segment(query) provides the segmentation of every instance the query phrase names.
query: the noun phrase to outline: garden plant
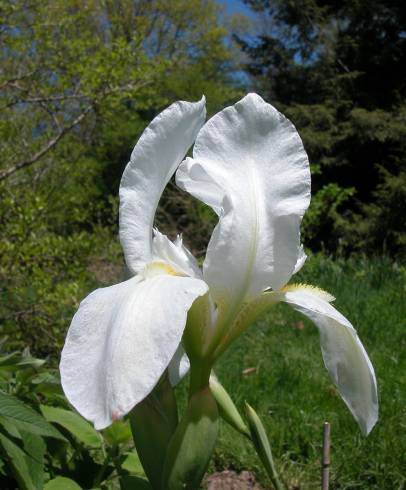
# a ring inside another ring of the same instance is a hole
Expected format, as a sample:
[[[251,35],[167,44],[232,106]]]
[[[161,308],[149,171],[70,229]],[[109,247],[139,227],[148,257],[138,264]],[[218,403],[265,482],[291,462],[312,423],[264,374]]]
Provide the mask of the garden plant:
[[[60,367],[62,387],[70,404],[99,430],[128,415],[130,419],[135,446],[151,488],[165,490],[198,489],[208,466],[217,440],[219,416],[251,440],[275,487],[282,488],[262,423],[254,410],[247,405],[245,421],[213,373],[216,362],[236,339],[263,315],[283,301],[311,319],[318,328],[324,363],[343,399],[366,436],[378,419],[377,387],[373,366],[351,323],[332,306],[333,296],[316,286],[289,282],[307,261],[300,238],[300,223],[310,201],[310,167],[302,142],[293,124],[273,107],[256,94],[249,94],[233,106],[224,109],[206,122],[205,98],[196,103],[176,102],[157,116],[143,132],[124,171],[120,187],[120,239],[124,252],[129,278],[122,283],[96,290],[83,300],[71,323],[61,357]],[[155,213],[162,193],[176,171],[176,184],[212,208],[219,218],[208,246],[202,269],[179,237],[173,242],[153,227]],[[189,372],[188,406],[179,421],[174,386]],[[184,158],[193,144],[193,157]]]

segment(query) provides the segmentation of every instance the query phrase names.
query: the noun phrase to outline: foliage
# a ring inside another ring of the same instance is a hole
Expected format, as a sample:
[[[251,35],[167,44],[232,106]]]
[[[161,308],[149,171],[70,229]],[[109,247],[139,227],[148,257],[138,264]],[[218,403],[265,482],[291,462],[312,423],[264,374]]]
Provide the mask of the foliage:
[[[332,423],[332,487],[337,488],[393,489],[404,486],[403,460],[406,437],[402,416],[405,402],[405,366],[403,326],[405,311],[403,299],[406,269],[387,259],[369,259],[333,260],[320,256],[312,256],[298,279],[310,283],[316,283],[337,296],[339,306],[357,328],[375,366],[380,392],[381,416],[377,426],[366,440],[359,434],[354,422],[322,368],[317,329],[297,313],[281,304],[257,325],[252,326],[219,362],[216,371],[226,388],[234,394],[237,405],[243,414],[245,400],[256,407],[270,437],[273,453],[282,480],[305,489],[317,487],[320,480],[319,456],[323,421],[327,419]],[[5,415],[6,404],[0,403],[0,435],[12,443],[23,469],[17,469],[9,464],[9,455],[1,452],[0,488],[15,488],[16,472],[25,470],[30,453],[23,448],[34,439],[46,443],[42,465],[29,466],[28,474],[42,475],[46,489],[74,488],[72,480],[81,488],[101,487],[115,489],[121,476],[122,483],[143,485],[142,471],[138,458],[131,448],[131,431],[127,422],[117,422],[99,434],[77,414],[70,410],[62,394],[56,371],[26,352],[0,355],[0,396],[12,398],[15,407],[25,408]],[[230,467],[240,470],[252,469],[267,488],[266,478],[249,440],[222,424],[219,444],[212,469]],[[187,386],[185,382],[178,388],[186,403]]]
[[[406,13],[403,2],[386,0],[333,2],[316,0],[287,2],[281,1],[245,0],[257,13],[266,28],[254,39],[238,38],[248,57],[247,69],[257,90],[274,103],[293,121],[302,137],[315,171],[313,185],[316,195],[311,212],[314,218],[321,201],[325,201],[324,212],[328,217],[306,229],[307,243],[314,250],[319,250],[322,243],[331,251],[384,251],[391,254],[405,254],[405,221],[404,164],[406,157],[405,81],[406,43],[404,32]]]
[[[218,20],[219,10],[215,2],[208,0],[166,2],[159,0],[150,1],[112,0],[104,2],[91,1],[85,3],[70,0],[53,2],[31,2],[29,7],[22,1],[1,3],[2,10],[1,49],[2,72],[0,81],[2,118],[1,133],[2,168],[0,174],[1,180],[49,156],[49,152],[68,136],[73,147],[80,142],[88,143],[98,119],[109,117],[127,105],[136,111],[153,111],[180,97],[200,98],[203,92],[211,96],[215,104],[229,97],[221,83],[227,80],[228,51],[223,42],[225,32]]]
[[[0,332],[10,335],[10,349],[28,345],[40,356],[55,355],[60,349],[66,329],[78,303],[95,285],[109,284],[122,274],[123,262],[117,239],[117,190],[121,174],[137,138],[153,115],[175,99],[199,99],[203,93],[210,97],[210,110],[215,111],[239,92],[231,83],[232,62],[229,49],[224,42],[226,31],[220,20],[221,10],[214,0],[173,1],[116,0],[81,2],[75,0],[46,2],[1,2],[0,57],[1,61],[0,84],[0,147],[2,158],[0,165],[0,296]],[[179,227],[167,218],[174,211],[175,219],[179,219],[191,200],[170,193],[164,197],[159,215],[159,224],[173,235]]]
[[[406,269],[390,259],[358,257],[349,260],[328,258],[318,254],[309,258],[297,281],[318,285],[337,297],[336,305],[355,326],[369,354],[377,375],[380,404],[380,417],[377,425],[366,439],[361,436],[352,418],[322,366],[318,331],[311,322],[285,305],[279,305],[266,317],[247,331],[220,360],[215,370],[228,392],[232,393],[238,408],[243,414],[245,401],[255,407],[265,426],[271,442],[273,455],[282,480],[292,487],[310,489],[320,487],[320,462],[323,423],[326,419],[331,423],[332,443],[332,488],[356,488],[372,490],[403,488],[405,483],[404,464],[406,429],[403,421],[406,389],[406,363],[404,329],[405,307],[404,302]],[[237,471],[250,469],[260,476],[266,489],[266,478],[249,441],[226,426],[222,426],[213,469],[233,468]]]
[[[31,357],[28,350],[20,354],[16,352],[0,355],[0,488],[15,488],[16,481],[20,490],[32,490],[44,488],[48,490],[91,488],[118,488],[119,481],[132,478],[142,480],[143,472],[136,453],[131,450],[131,430],[126,422],[117,422],[100,434],[79,415],[68,408],[55,370],[43,368],[44,361]]]
[[[228,34],[216,0],[166,0],[48,1],[0,1],[0,151],[0,333],[7,335],[7,352],[0,353],[0,488],[82,489],[87,488],[147,488],[138,458],[132,450],[129,423],[119,421],[100,435],[69,408],[62,394],[55,366],[66,330],[79,301],[94,287],[112,284],[123,274],[123,259],[117,239],[117,192],[120,176],[138,136],[156,113],[175,99],[196,100],[206,93],[210,115],[240,96],[242,82],[236,83],[236,49],[225,41]],[[239,40],[250,60],[247,68],[255,88],[285,112],[297,126],[311,158],[315,195],[304,221],[303,240],[312,250],[343,251],[375,251],[402,256],[405,244],[405,76],[405,9],[400,1],[351,2],[246,0],[271,27],[254,41]],[[333,424],[333,483],[334,487],[400,488],[406,483],[402,471],[405,438],[402,411],[404,407],[403,304],[405,269],[394,261],[356,257],[348,261],[312,257],[304,279],[336,292],[344,311],[359,329],[377,370],[382,402],[382,420],[366,442],[357,434],[346,410],[340,410],[337,394],[319,368],[318,335],[297,314],[279,307],[235,345],[217,368],[221,381],[236,395],[240,409],[245,399],[255,406],[266,426],[283,480],[311,489],[318,484],[319,431],[326,416]],[[171,236],[182,231],[193,252],[200,256],[215,221],[207,208],[169,184],[159,206],[156,224]],[[223,427],[215,464],[219,467],[251,468],[264,477],[249,443]],[[31,356],[25,345],[48,363]]]

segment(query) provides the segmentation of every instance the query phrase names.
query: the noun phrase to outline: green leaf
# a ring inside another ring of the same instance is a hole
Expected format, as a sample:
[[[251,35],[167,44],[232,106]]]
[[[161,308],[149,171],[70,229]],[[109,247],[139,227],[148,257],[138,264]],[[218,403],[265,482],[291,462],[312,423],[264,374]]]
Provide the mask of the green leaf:
[[[18,352],[14,352],[6,355],[0,356],[0,369],[4,369],[4,368],[17,365],[20,360],[21,360],[21,356]]]
[[[44,470],[44,458],[46,447],[44,440],[40,437],[34,434],[27,432],[21,432],[21,435],[23,443],[23,447],[26,455],[27,466],[32,480],[34,484],[35,488],[41,489],[43,488]]]
[[[181,489],[192,490],[198,488],[209,464],[214,448],[218,433],[218,413],[217,404],[208,386],[194,393],[189,402],[188,407],[171,440],[167,451],[167,455],[164,466],[162,485],[165,490],[177,490]]]
[[[264,427],[260,419],[254,409],[246,402],[246,413],[250,431],[251,433],[251,439],[258,455],[276,490],[283,490],[283,486],[279,480],[277,472],[274,463],[270,444]]]
[[[33,466],[28,463],[29,456],[24,451],[24,450],[0,432],[0,448],[3,455],[6,459],[13,474],[18,483],[20,490],[38,490],[43,487],[37,487],[34,482],[30,470]]]
[[[130,413],[130,420],[133,437],[136,449],[145,472],[153,488],[160,488],[167,447],[176,429],[178,420],[176,400],[173,389],[169,381],[168,376],[165,375],[154,389],[151,394],[140,403],[136,405]]]
[[[52,373],[48,371],[43,371],[38,374],[34,377],[32,378],[31,383],[36,384],[41,384],[45,383],[58,384],[60,387],[60,380]]]
[[[41,411],[47,421],[59,424],[67,430],[77,439],[85,445],[91,448],[102,448],[102,436],[93,428],[91,424],[86,421],[79,415],[71,411],[60,408],[52,407],[41,405]]]
[[[63,393],[59,378],[52,373],[53,372],[45,371],[35,375],[35,376],[30,379],[31,386],[32,391],[48,397],[50,396],[54,399],[57,398],[53,395],[58,395],[62,400],[66,400]]]
[[[131,429],[129,423],[124,421],[118,420],[108,427],[109,428],[104,429],[102,433],[105,440],[111,445],[117,445],[130,442],[132,437],[131,433]]]
[[[137,475],[145,476],[145,473],[137,453],[135,452],[130,452],[125,454],[125,458],[121,465],[121,468],[126,471],[127,471],[132,474]]]
[[[59,476],[51,480],[44,486],[44,490],[82,490],[80,486],[74,481],[68,478]]]
[[[18,369],[25,368],[38,368],[42,366],[46,361],[41,359],[35,358],[30,355],[28,351],[22,354],[18,352],[14,352],[9,354],[0,356],[0,370],[4,370],[11,371]]]
[[[0,424],[6,431],[11,436],[18,439],[21,439],[21,435],[16,426],[10,419],[6,417],[0,416]]]
[[[6,418],[14,424],[17,428],[36,435],[52,437],[58,439],[66,441],[64,437],[36,411],[16,398],[1,391],[0,392],[0,415]]]
[[[221,417],[235,429],[242,434],[250,438],[250,433],[237,408],[228,393],[218,380],[216,376],[213,373],[210,377],[210,388],[215,399],[218,405],[219,413]]]
[[[32,357],[29,353],[27,354],[22,356],[18,364],[19,367],[29,367],[38,368],[42,366],[47,361],[40,359]]]
[[[131,475],[127,475],[120,478],[120,486],[121,490],[152,490],[152,488],[148,481],[139,477]],[[46,490],[48,489],[43,489]]]

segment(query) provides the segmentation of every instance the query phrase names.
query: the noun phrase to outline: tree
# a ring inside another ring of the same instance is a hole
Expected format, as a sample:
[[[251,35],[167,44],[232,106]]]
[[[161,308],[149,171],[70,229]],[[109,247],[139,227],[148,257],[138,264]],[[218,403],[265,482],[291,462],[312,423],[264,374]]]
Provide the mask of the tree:
[[[342,250],[346,251],[357,250],[403,254],[406,241],[404,208],[406,203],[405,170],[406,150],[406,107],[405,103],[406,87],[406,6],[401,0],[351,0],[340,2],[328,0],[298,0],[288,1],[244,0],[258,13],[267,29],[253,41],[239,38],[240,43],[249,58],[247,68],[257,88],[285,112],[297,126],[303,138],[313,166],[315,197],[305,223],[304,233],[313,249],[320,249],[322,244],[330,251]]]
[[[107,0],[0,1],[0,196],[0,266],[1,298],[0,317],[2,334],[11,333],[15,348],[27,343],[44,356],[58,348],[77,301],[96,284],[113,282],[120,273],[121,252],[116,241],[117,189],[120,176],[138,136],[151,118],[165,106],[177,99],[198,100],[205,92],[214,111],[236,97],[237,91],[231,79],[232,62],[229,49],[224,42],[227,33],[220,19],[221,10],[214,0]],[[173,234],[178,223],[166,223],[165,209],[174,205],[180,218],[188,202],[168,194],[161,207],[160,220]]]
[[[49,2],[19,2],[1,2],[2,17],[0,35],[0,56],[2,68],[0,80],[2,123],[1,129],[2,153],[0,180],[36,163],[58,144],[69,133],[74,135],[77,128],[94,127],[94,118],[101,113],[106,115],[116,111],[124,101],[132,100],[132,107],[141,110],[166,104],[172,93],[183,92],[173,87],[174,83],[184,83],[188,97],[201,96],[202,74],[205,73],[206,88],[212,83],[212,92],[221,93],[221,87],[213,91],[213,81],[220,82],[226,78],[217,72],[229,58],[223,40],[225,33],[218,20],[219,8],[212,0],[178,0],[169,3],[159,0],[111,0],[101,3],[95,0],[83,3],[76,0]]]

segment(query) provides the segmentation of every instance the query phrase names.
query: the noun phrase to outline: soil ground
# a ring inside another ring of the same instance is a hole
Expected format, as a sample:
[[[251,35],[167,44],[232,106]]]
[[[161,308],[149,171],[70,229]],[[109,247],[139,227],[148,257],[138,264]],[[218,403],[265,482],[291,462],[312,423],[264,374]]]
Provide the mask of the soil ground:
[[[233,471],[227,470],[226,471],[218,472],[211,475],[207,478],[206,482],[206,486],[207,490],[265,490],[256,483],[254,475],[248,471],[244,471],[239,474]]]

